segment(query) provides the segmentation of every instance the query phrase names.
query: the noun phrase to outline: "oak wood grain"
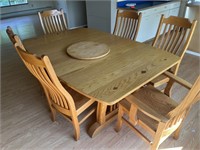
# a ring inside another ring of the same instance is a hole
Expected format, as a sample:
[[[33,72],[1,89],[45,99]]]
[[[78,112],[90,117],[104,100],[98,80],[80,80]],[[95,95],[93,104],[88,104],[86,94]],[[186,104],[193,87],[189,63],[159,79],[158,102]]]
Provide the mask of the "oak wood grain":
[[[81,42],[75,43],[69,46],[66,51],[67,51],[67,55],[68,54],[74,58],[85,60],[89,60],[102,58],[103,57],[109,54],[110,50],[108,46],[106,44],[102,43],[93,42],[89,41],[85,41]]]
[[[90,122],[95,120],[95,116],[94,116],[81,125],[81,139],[77,143],[71,138],[72,134],[73,126],[61,116],[57,115],[57,121],[53,123],[49,118],[49,111],[45,96],[42,93],[40,86],[33,76],[28,71],[19,57],[5,32],[7,26],[10,25],[16,33],[23,39],[29,38],[41,35],[43,34],[37,14],[32,16],[27,16],[5,19],[1,20],[1,51],[1,111],[1,148],[6,149],[67,149],[92,149],[149,149],[149,145],[142,140],[128,128],[125,126],[122,127],[121,132],[117,133],[114,130],[115,122],[112,123],[103,130],[94,138],[89,137],[86,131],[90,125]],[[165,142],[160,145],[160,149],[180,149],[184,150],[193,149],[200,149],[199,141],[198,140],[200,135],[199,124],[199,112],[200,102],[191,109],[191,110],[183,125],[184,131],[183,129],[178,140],[175,140],[170,137]],[[200,73],[200,58],[186,53],[181,63],[178,75],[185,79],[190,83],[194,83],[194,81]],[[172,96],[178,103],[185,96],[186,90],[175,84],[172,89]]]
[[[147,83],[157,76],[173,66],[179,62],[179,57],[173,55],[169,53],[152,47],[148,45],[124,39],[105,33],[94,30],[88,29],[78,29],[76,30],[66,31],[59,34],[55,34],[27,40],[24,41],[24,45],[33,53],[37,53],[39,55],[45,54],[48,55],[58,76],[63,80],[71,87],[76,90],[89,96],[94,97],[98,101],[106,104],[111,105],[116,103],[134,91]],[[74,59],[65,54],[65,50],[70,44],[86,40],[103,43],[107,44],[110,48],[110,53],[103,58],[96,60],[91,61],[79,60]]]

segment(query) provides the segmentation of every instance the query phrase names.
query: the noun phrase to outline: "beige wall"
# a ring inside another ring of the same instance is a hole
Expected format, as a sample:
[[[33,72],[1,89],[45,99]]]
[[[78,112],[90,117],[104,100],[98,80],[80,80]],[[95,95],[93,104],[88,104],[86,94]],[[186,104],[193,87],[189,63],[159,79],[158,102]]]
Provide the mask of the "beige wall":
[[[189,18],[192,22],[193,19],[196,19],[198,21],[197,26],[196,28],[190,44],[188,50],[189,50],[200,53],[200,5],[198,6],[189,6],[186,8],[186,12],[185,17]]]

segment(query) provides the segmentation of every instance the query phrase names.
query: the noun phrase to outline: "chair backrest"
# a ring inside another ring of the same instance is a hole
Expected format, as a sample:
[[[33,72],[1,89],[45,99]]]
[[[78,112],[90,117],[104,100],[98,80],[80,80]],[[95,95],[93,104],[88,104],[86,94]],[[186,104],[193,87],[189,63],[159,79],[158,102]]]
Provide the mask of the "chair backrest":
[[[60,11],[56,10],[51,10],[40,12],[38,12],[39,17],[41,24],[43,30],[45,34],[55,33],[67,30],[67,22],[65,18],[63,10],[61,9]]]
[[[15,35],[11,27],[9,26],[7,26],[6,32],[10,40],[13,44],[15,43],[15,39],[14,38]]]
[[[117,10],[117,12],[115,26],[113,34],[121,37],[129,39],[136,40],[140,24],[141,18],[142,17],[141,13],[138,14],[137,12],[131,11]]]
[[[166,131],[163,132],[167,132],[166,135],[169,135],[169,133],[175,131],[187,114],[193,104],[200,100],[200,76],[199,76],[189,92],[188,93],[182,102],[174,109],[167,114],[167,116],[171,119],[167,122],[166,127]]]
[[[32,54],[29,53],[20,48],[17,44],[15,44],[16,48],[18,51],[24,63],[28,69],[39,81],[42,85],[47,95],[51,102],[50,104],[54,106],[53,107],[62,113],[69,116],[70,115],[73,113],[71,112],[75,113],[76,111],[75,105],[73,99],[69,93],[65,90],[58,79],[54,70],[48,57],[48,56],[37,57],[36,55]]]
[[[188,19],[174,16],[170,16],[169,18],[164,18],[164,15],[162,15],[160,21],[158,29],[152,45],[153,46],[172,53],[179,56],[182,59],[183,56],[188,47],[195,29],[197,22],[195,19],[192,23]]]

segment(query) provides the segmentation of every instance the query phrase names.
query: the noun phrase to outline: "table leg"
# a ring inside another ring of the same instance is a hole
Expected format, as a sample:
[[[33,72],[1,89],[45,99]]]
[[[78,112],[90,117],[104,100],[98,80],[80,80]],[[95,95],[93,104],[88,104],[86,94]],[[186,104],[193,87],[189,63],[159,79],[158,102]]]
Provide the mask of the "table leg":
[[[98,102],[96,117],[97,118],[97,122],[94,123],[89,129],[88,134],[92,137],[93,137],[97,134],[105,127],[117,118],[117,111],[118,109],[113,110],[113,111],[108,113],[108,114],[106,113],[108,105],[107,105],[103,103]]]

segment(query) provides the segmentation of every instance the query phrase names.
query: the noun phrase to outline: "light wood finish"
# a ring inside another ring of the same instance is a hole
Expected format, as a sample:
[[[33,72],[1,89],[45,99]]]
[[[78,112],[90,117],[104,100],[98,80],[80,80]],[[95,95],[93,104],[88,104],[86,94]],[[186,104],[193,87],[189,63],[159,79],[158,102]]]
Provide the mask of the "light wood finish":
[[[23,41],[25,45],[30,52],[37,53],[38,55],[45,54],[49,56],[56,72],[59,78],[66,82],[70,87],[79,92],[94,98],[99,102],[97,112],[97,122],[100,126],[96,128],[90,132],[91,137],[98,129],[98,132],[105,123],[114,116],[114,114],[108,117],[107,110],[107,106],[115,104],[156,77],[175,65],[179,62],[179,57],[173,55],[167,52],[156,49],[151,46],[129,40],[116,37],[107,33],[85,28],[67,31],[58,34],[53,34]],[[92,41],[100,43],[104,43],[110,47],[110,54],[100,59],[92,60],[89,61],[74,59],[67,55],[65,51],[68,46],[79,41],[84,41],[82,40]]]
[[[116,21],[115,26],[113,34],[121,37],[133,40],[136,40],[138,33],[140,25],[140,23],[142,15],[141,13],[138,14],[137,12],[133,11],[119,10],[119,9],[117,10]]]
[[[1,44],[1,124],[1,149],[59,149],[84,149],[120,149],[124,150],[129,148],[137,150],[142,149],[146,150],[150,148],[150,146],[135,134],[127,127],[124,125],[118,134],[114,131],[115,121],[101,131],[96,137],[91,139],[86,130],[96,118],[94,114],[90,117],[80,126],[81,130],[81,139],[77,142],[72,138],[74,129],[70,122],[58,114],[55,122],[52,122],[49,118],[50,113],[46,98],[41,90],[40,86],[34,76],[31,75],[19,57],[9,39],[5,31],[7,26],[10,25],[13,29],[19,35],[22,40],[42,35],[44,34],[40,26],[38,15],[30,15],[32,16],[27,16],[5,19],[1,20],[0,30],[1,30],[0,34],[1,38],[0,42]],[[200,144],[198,139],[200,139],[199,120],[200,103],[197,103],[191,110],[183,123],[183,129],[178,140],[174,140],[170,137],[165,140],[159,147],[161,149],[175,149],[190,150],[188,149],[196,150],[200,148]],[[181,63],[178,73],[178,75],[190,82],[193,83],[199,74],[200,58],[186,53]],[[172,89],[172,96],[178,104],[185,95],[188,90],[175,83]],[[63,55],[65,55],[65,49],[63,49]]]
[[[15,39],[14,38],[15,35],[11,27],[9,26],[7,26],[6,32],[10,40],[13,44],[15,43]]]
[[[183,57],[187,49],[190,42],[196,26],[197,22],[195,19],[192,23],[188,19],[174,16],[170,16],[169,18],[164,18],[164,15],[162,15],[160,21],[158,29],[156,35],[152,44],[152,46],[169,52],[180,57],[180,61]],[[166,84],[169,80],[170,79],[163,75],[162,75],[150,82],[155,86],[153,87],[157,87],[164,84],[165,82]],[[171,72],[174,72],[172,73],[177,74],[180,65],[181,60],[177,66],[171,69]]]
[[[19,44],[15,44],[15,48],[16,48],[24,63],[30,72],[38,79],[41,84],[43,88],[48,101],[52,116],[52,121],[55,121],[56,113],[57,112],[61,113],[64,117],[71,121],[74,127],[75,133],[75,140],[78,140],[80,137],[80,127],[79,125],[86,119],[94,112],[95,112],[95,109],[92,109],[86,116],[81,119],[83,120],[78,121],[78,116],[91,106],[95,101],[94,100],[87,97],[76,92],[70,88],[65,84],[61,85],[61,84],[56,75],[49,59],[48,56],[42,56],[41,58],[27,52],[20,48]]]
[[[54,10],[50,10],[41,12],[38,12],[39,17],[43,31],[44,31],[44,34],[48,34],[61,32],[67,30],[67,21],[66,21],[64,13],[62,9],[59,11],[55,9]]]
[[[109,54],[110,50],[108,46],[106,44],[100,43],[89,41],[81,41],[83,42],[79,42],[71,45],[67,48],[67,53],[74,58],[86,60],[96,59],[101,58]]]
[[[15,35],[14,38],[15,43],[13,44],[17,43],[18,46],[22,48],[20,49],[24,49],[22,50],[27,51],[24,46],[19,36],[17,35]],[[17,50],[17,49],[16,48],[16,50]]]
[[[84,28],[74,30],[66,31],[59,34],[52,34],[47,36],[43,36],[22,41],[30,52],[35,53],[39,55],[45,54],[49,56],[56,72],[59,77],[65,81],[71,86],[77,90],[90,96],[95,97],[99,101],[104,103],[110,105],[114,104],[140,87],[144,85],[160,74],[161,74],[179,62],[179,57],[173,55],[167,52],[157,49],[145,44],[124,39],[118,38],[107,33],[101,32],[96,30]],[[92,40],[92,38],[94,42],[104,43],[110,47],[110,52],[107,56],[100,59],[90,61],[80,60],[74,59],[67,55],[65,51],[72,43],[76,43],[76,41],[82,41],[83,39]],[[83,74],[80,76],[78,75]]]
[[[8,36],[9,37],[11,42],[12,42],[12,44],[18,43],[18,44],[21,48],[25,50],[25,49],[21,40],[19,36],[15,34],[14,33],[11,27],[9,26],[7,26],[6,32]]]
[[[119,104],[118,123],[117,121],[116,131],[120,130],[123,122],[129,126],[134,131],[148,143],[151,145],[152,150],[158,149],[159,145],[168,137],[174,132],[174,138],[176,139],[179,137],[180,129],[182,125],[183,121],[187,115],[193,104],[200,100],[200,75],[193,86],[186,81],[176,76],[169,72],[166,72],[166,74],[171,80],[175,81],[190,90],[184,99],[179,104],[175,101],[158,90],[150,85],[144,87],[140,89],[134,93],[128,96],[121,102]],[[151,140],[145,135],[136,128],[136,124],[142,127],[152,135],[153,140]],[[129,116],[128,120],[123,117],[124,112]]]

